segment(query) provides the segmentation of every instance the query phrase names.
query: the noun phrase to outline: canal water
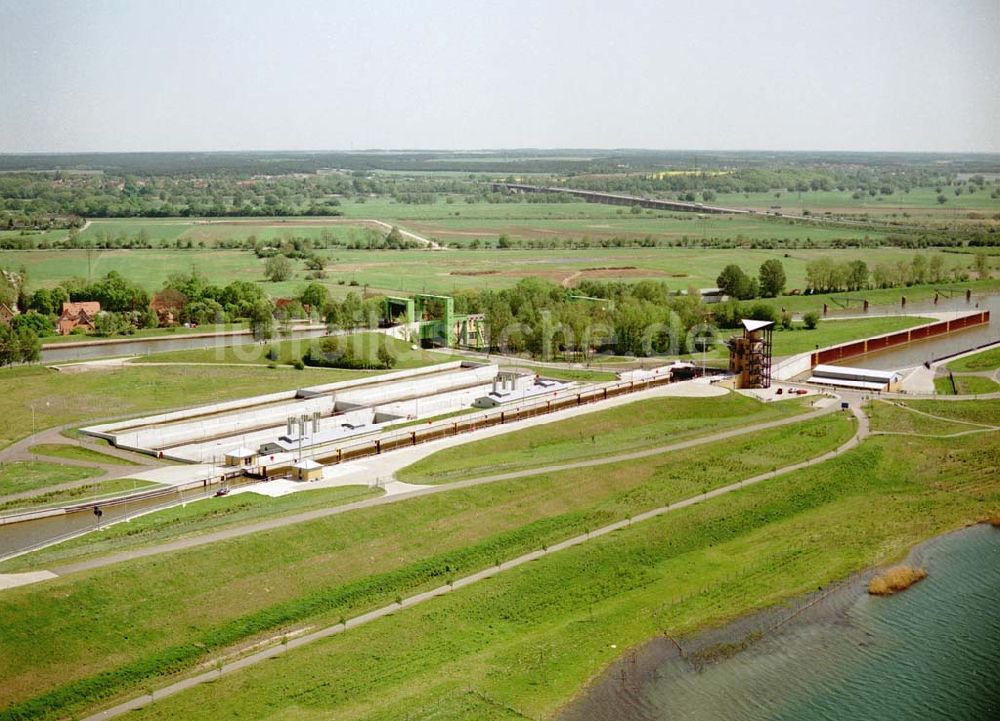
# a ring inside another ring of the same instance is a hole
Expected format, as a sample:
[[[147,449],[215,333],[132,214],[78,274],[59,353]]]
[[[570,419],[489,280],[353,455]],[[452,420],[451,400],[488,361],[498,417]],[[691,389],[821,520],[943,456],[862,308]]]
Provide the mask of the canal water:
[[[250,333],[243,334],[231,334],[208,337],[186,337],[182,335],[157,340],[151,339],[123,340],[119,342],[88,345],[77,343],[67,343],[44,349],[41,355],[41,363],[57,363],[87,360],[120,356],[143,355],[173,351],[251,345],[257,343]],[[319,337],[327,334],[326,329],[294,330],[290,335],[277,338],[277,340],[290,339],[305,339]],[[247,362],[251,361],[254,356],[248,355]]]
[[[206,490],[200,487],[186,490],[175,489],[151,498],[137,498],[130,501],[106,505],[98,499],[75,512],[54,515],[23,522],[0,525],[0,558],[89,531],[95,531],[112,523],[126,520],[140,514],[212,496],[218,485]],[[99,519],[92,511],[95,506],[101,508],[102,514]],[[11,516],[16,510],[7,513]]]
[[[963,297],[950,300],[942,299],[936,306],[931,302],[908,304],[906,310],[908,314],[924,312],[991,310],[991,320],[989,324],[973,327],[932,339],[912,343],[881,352],[847,359],[836,364],[882,370],[899,370],[915,367],[938,358],[1000,340],[1000,295],[973,297],[972,302],[966,303]],[[873,316],[888,314],[880,310],[869,314]]]
[[[1000,529],[984,524],[936,538],[915,549],[910,562],[928,569],[928,578],[896,596],[881,598],[867,595],[863,576],[805,607],[784,624],[734,655],[700,664],[692,663],[693,640],[682,659],[663,638],[652,642],[638,654],[643,659],[630,668],[625,661],[610,670],[563,714],[562,721],[673,721],[857,721],[918,719],[932,721],[979,721],[1000,717]],[[717,632],[716,641],[738,642],[755,624],[736,622],[736,633]],[[772,628],[776,617],[765,619],[763,627]]]

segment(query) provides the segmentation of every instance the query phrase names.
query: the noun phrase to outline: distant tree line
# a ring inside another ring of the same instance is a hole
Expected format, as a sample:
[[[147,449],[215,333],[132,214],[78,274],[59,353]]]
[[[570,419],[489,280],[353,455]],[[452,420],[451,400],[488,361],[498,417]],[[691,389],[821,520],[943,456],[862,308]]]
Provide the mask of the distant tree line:
[[[908,259],[900,259],[894,262],[881,261],[871,266],[862,259],[838,259],[823,257],[809,261],[806,265],[806,293],[822,293],[879,289],[969,280],[969,271],[961,261],[946,267],[944,257],[939,254],[928,256],[916,254]],[[785,291],[786,278],[783,266],[778,259],[769,259],[760,266],[756,277],[750,276],[737,264],[730,264],[724,267],[717,278],[717,285],[726,295],[739,300],[779,296]],[[980,279],[990,278],[991,274],[989,256],[981,252],[973,255],[975,272]]]

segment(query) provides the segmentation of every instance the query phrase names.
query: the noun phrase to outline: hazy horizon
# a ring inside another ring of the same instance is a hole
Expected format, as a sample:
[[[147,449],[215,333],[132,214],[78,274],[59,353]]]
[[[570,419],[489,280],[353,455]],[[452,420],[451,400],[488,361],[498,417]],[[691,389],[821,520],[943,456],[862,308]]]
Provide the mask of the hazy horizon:
[[[791,2],[715,3],[705,7],[627,0],[612,8],[596,2],[427,3],[402,7],[380,1],[359,6],[338,2],[198,2],[42,1],[29,3],[0,0],[6,40],[0,48],[0,153],[185,152],[355,152],[389,150],[654,150],[696,152],[820,152],[1000,153],[1000,2],[968,0],[948,6],[930,2],[845,2],[835,6],[803,7]]]

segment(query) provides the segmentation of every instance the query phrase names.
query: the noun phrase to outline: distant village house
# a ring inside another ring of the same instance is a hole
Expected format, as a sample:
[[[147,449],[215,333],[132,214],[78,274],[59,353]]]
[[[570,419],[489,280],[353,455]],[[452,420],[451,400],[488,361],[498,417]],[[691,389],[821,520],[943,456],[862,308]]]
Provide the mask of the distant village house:
[[[78,328],[83,328],[90,331],[96,330],[94,321],[101,308],[100,303],[96,301],[86,301],[82,302],[64,302],[58,324],[58,330],[61,335],[68,335]]]
[[[4,303],[0,302],[0,322],[4,325],[10,326],[14,317],[17,315],[17,312]]]

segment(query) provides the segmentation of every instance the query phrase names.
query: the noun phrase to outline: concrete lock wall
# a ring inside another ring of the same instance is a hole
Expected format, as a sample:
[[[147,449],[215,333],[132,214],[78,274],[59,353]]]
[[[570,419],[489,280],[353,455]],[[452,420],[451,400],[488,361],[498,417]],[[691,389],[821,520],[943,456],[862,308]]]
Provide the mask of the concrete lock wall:
[[[391,382],[462,371],[463,361],[453,361],[448,363],[308,387],[301,389],[268,394],[145,417],[128,421],[105,424],[84,428],[83,432],[112,441],[116,445],[146,452],[210,436],[242,433],[256,427],[273,424],[283,426],[287,417],[317,410],[326,415],[332,412],[334,400],[330,395],[307,399],[297,399],[296,394],[300,392],[324,394],[376,383],[382,384]]]
[[[134,432],[125,432],[119,437],[133,445],[152,449],[168,447],[197,439],[221,436],[232,436],[250,432],[263,426],[285,426],[287,417],[318,412],[329,417],[333,411],[333,400],[327,396],[313,399],[292,401],[255,410],[209,417],[204,419],[177,423],[166,426],[157,426]]]
[[[812,366],[810,353],[805,353],[790,357],[778,364],[772,369],[772,379],[782,381],[789,380],[810,371]]]
[[[127,430],[136,426],[156,424],[187,420],[197,415],[203,415],[248,409],[262,404],[285,400],[294,401],[299,391],[322,393],[349,389],[377,382],[382,383],[461,369],[463,361],[451,361],[445,363],[413,369],[408,369],[372,376],[365,376],[354,379],[306,387],[301,389],[272,393],[163,413],[130,420],[92,426],[80,429],[87,434],[108,436],[124,435]]]
[[[223,452],[237,441],[253,449],[269,443],[280,443],[289,451],[295,451],[299,447],[297,435],[287,436],[290,440],[286,442],[279,442],[280,438],[286,436],[285,423],[275,426],[240,435],[238,439],[232,438],[224,440],[220,443],[214,440],[194,442],[174,447],[165,452],[165,457],[186,461],[202,462],[221,461]],[[309,429],[303,439],[302,446],[304,450],[319,442],[325,443],[371,432],[379,427],[374,422],[375,411],[369,408],[363,408],[341,415],[321,419],[319,433],[313,434]],[[343,428],[344,423],[360,427],[353,429]],[[261,462],[266,463],[268,457],[262,457]]]
[[[431,377],[411,379],[404,383],[379,386],[368,389],[360,389],[336,395],[338,403],[342,401],[355,405],[381,405],[412,396],[427,396],[475,384],[484,384],[490,382],[497,372],[498,367],[494,364],[471,368],[467,368]]]

